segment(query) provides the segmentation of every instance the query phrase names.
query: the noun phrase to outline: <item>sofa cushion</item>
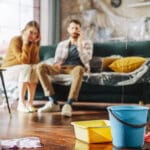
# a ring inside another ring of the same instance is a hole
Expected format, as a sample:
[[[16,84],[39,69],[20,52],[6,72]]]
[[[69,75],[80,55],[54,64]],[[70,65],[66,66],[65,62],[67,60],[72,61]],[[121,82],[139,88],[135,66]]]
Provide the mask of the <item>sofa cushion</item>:
[[[114,61],[120,58],[122,56],[118,55],[111,55],[113,56],[103,57],[93,56],[93,57],[90,62],[91,72],[94,73],[99,73],[103,71],[110,71],[109,65]]]
[[[101,70],[104,71],[110,71],[109,65],[116,60],[117,60],[122,56],[117,55],[119,56],[113,55],[109,57],[103,57],[102,59],[102,63]]]
[[[140,67],[146,60],[146,58],[135,56],[131,57],[129,57],[121,58],[117,60],[116,60],[112,63],[109,65],[109,68],[116,72],[124,72],[126,73],[131,72]]]
[[[54,57],[50,58],[49,58],[45,60],[41,61],[41,63],[44,63],[49,65],[53,65],[54,63]]]
[[[40,58],[40,62],[41,61],[45,60],[51,57],[54,57],[55,53],[55,52],[57,45],[48,45],[46,46],[41,46],[40,49],[39,54]]]
[[[92,73],[101,72],[102,60],[102,58],[97,56],[94,56],[90,61],[90,65],[91,71]]]

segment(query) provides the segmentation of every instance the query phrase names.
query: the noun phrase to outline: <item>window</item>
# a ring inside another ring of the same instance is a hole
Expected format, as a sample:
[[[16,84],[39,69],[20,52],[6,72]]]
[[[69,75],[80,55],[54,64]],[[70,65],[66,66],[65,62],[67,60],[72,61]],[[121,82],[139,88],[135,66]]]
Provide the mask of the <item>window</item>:
[[[1,57],[5,55],[6,51],[7,48],[11,38],[16,35],[19,35],[21,30],[23,29],[27,22],[28,22],[33,19],[38,21],[39,23],[39,1],[41,0],[0,0],[0,38],[0,55]]]

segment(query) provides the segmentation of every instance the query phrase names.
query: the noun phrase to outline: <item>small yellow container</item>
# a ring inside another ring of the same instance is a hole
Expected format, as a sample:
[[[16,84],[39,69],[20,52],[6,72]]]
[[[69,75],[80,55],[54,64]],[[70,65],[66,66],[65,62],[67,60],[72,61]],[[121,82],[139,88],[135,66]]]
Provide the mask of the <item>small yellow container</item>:
[[[86,143],[80,140],[76,139],[75,144],[75,146],[74,150],[112,150],[113,148],[113,147],[112,143],[106,143],[108,144],[104,143]]]
[[[88,121],[79,121],[70,123],[74,126],[75,136],[76,138],[85,142],[90,143],[99,143],[108,142],[112,142],[111,130],[109,121],[107,120],[92,120]]]

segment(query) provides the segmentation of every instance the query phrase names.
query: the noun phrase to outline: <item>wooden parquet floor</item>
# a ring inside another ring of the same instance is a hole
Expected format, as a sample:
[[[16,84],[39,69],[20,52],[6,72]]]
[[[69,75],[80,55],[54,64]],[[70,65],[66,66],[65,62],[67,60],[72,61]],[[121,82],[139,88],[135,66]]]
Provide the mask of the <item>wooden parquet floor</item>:
[[[0,109],[0,139],[10,139],[35,136],[33,137],[39,137],[43,146],[35,150],[116,150],[111,143],[93,144],[87,144],[76,139],[74,133],[74,129],[72,125],[71,124],[72,121],[95,120],[100,119],[108,119],[108,114],[106,110],[106,106],[104,105],[99,105],[89,104],[91,105],[84,104],[86,105],[79,103],[81,104],[75,104],[74,107],[73,116],[70,118],[61,116],[60,112],[50,113],[44,113],[40,114],[36,112],[34,113],[25,113],[17,112],[16,109],[12,109],[12,116],[10,117],[8,112],[7,109]],[[150,146],[147,142],[143,148],[143,150],[150,150]],[[41,102],[36,102],[35,106],[43,105],[42,104]],[[80,107],[77,106],[80,105]]]

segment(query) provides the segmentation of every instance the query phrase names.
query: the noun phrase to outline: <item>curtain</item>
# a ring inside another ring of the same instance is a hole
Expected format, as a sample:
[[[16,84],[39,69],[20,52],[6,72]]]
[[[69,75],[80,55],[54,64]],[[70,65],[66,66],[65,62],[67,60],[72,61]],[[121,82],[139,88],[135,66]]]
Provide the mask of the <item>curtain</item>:
[[[41,32],[42,38],[41,45],[46,45],[55,44],[59,42],[60,38],[60,0],[41,0],[41,15],[40,15]]]

